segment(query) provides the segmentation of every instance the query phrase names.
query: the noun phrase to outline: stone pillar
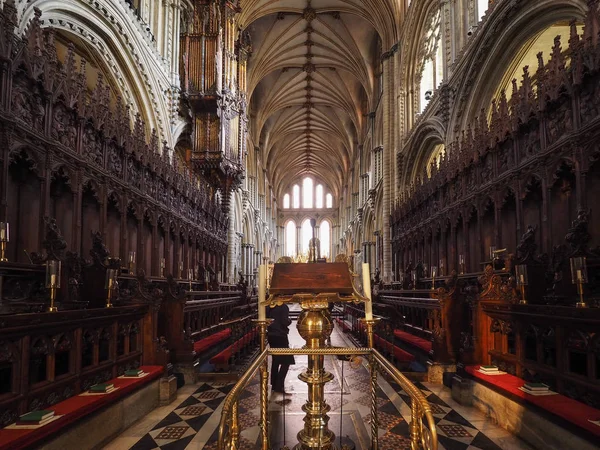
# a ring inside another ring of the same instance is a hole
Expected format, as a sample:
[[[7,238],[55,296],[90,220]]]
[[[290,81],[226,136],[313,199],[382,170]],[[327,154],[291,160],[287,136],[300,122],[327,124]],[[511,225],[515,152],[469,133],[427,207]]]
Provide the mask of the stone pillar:
[[[395,149],[393,146],[393,134],[395,123],[391,119],[394,106],[393,90],[394,81],[393,58],[389,58],[393,54],[389,54],[382,60],[383,70],[383,91],[382,95],[383,117],[389,119],[384,122],[383,145],[383,200],[382,204],[383,226],[383,262],[381,270],[385,274],[391,267],[391,234],[390,224],[392,196],[391,193],[392,187],[391,170],[391,166],[394,162],[394,157]]]
[[[375,245],[375,268],[379,267],[380,255],[381,248],[380,247],[380,232],[375,230],[374,234],[376,238]],[[392,267],[389,268],[392,269]]]
[[[297,226],[296,233],[296,255],[300,255],[301,251],[301,245],[302,231],[301,226]]]
[[[234,218],[232,213],[233,207],[231,207],[229,215],[228,234],[228,238],[227,259],[226,261],[227,273],[226,277],[228,282],[233,282],[236,278],[236,254],[235,254],[237,239],[237,234],[235,230],[235,223]]]

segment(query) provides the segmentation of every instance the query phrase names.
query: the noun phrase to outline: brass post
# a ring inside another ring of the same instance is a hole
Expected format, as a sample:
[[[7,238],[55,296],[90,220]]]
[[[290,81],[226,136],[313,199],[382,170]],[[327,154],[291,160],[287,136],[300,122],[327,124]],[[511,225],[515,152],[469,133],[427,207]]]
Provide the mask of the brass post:
[[[111,286],[107,291],[107,298],[105,307],[107,308],[111,308],[113,307],[112,300],[112,293],[113,289]]]
[[[234,401],[232,408],[231,437],[232,437],[231,446],[232,449],[237,449],[239,445],[239,437],[240,433],[239,424],[239,419],[238,415],[239,411],[238,405],[238,401]]]
[[[56,292],[57,288],[55,287],[50,287],[50,305],[48,308],[48,312],[57,312],[58,310],[56,306],[54,305],[56,297]]]
[[[0,243],[0,262],[8,262],[8,260],[5,255],[6,247],[6,242],[5,240],[1,240]]]
[[[330,406],[325,402],[324,389],[325,384],[334,379],[333,375],[324,369],[324,355],[308,355],[308,369],[299,375],[299,379],[307,384],[308,390],[308,398],[302,409],[306,414],[304,420],[304,427],[297,435],[299,443],[293,450],[330,450],[334,449],[335,434],[328,428]],[[301,304],[302,312],[298,318],[297,327],[300,335],[306,342],[306,349],[319,349],[325,347],[325,343],[333,331],[333,326],[327,302],[316,302],[308,301]]]
[[[526,287],[523,283],[523,285],[521,285],[522,297],[520,301],[519,300],[519,304],[524,305],[528,304],[527,303],[526,296]]]
[[[270,450],[269,439],[268,406],[268,363],[266,358],[260,369],[260,418],[261,440],[261,450]],[[270,319],[264,320],[252,320],[259,326],[260,340],[260,345],[261,353],[265,351],[267,343],[266,334],[267,336],[267,327],[274,320]]]
[[[371,396],[371,450],[378,450],[378,430],[379,426],[378,419],[377,391],[378,384],[377,383],[377,363],[372,355],[370,357],[370,364]]]
[[[377,364],[373,355],[369,355],[370,376],[371,384],[371,450],[378,450],[378,430],[379,426],[378,419],[377,394]],[[378,317],[373,319],[360,319],[365,325],[368,342],[368,347],[372,349],[374,348],[374,327],[380,319]]]
[[[583,282],[579,279],[577,285],[578,289],[578,293],[580,298],[580,301],[576,303],[576,307],[579,308],[587,308],[587,305],[584,299],[584,295]]]
[[[411,448],[413,450],[419,450],[420,446],[419,437],[419,430],[418,421],[419,409],[417,400],[414,397],[411,402],[411,422],[410,426]]]

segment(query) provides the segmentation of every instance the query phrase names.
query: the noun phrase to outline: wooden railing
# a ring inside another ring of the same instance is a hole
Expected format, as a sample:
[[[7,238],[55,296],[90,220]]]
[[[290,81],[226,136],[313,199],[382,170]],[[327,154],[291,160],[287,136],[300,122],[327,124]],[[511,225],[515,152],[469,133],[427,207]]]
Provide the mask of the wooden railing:
[[[379,303],[387,306],[386,311],[390,316],[392,321],[390,326],[431,342],[430,358],[435,362],[444,363],[456,363],[460,336],[463,319],[459,303],[456,298],[455,279],[450,279],[445,282],[437,281],[435,289],[420,289],[383,290],[379,291]],[[422,283],[431,285],[434,281],[425,279]]]
[[[37,313],[0,316],[0,411],[0,427],[12,423],[20,415],[32,410],[46,408],[88,389],[91,385],[106,381],[122,374],[125,370],[154,362],[155,355],[144,348],[143,329],[149,310],[148,305],[141,304],[120,307],[84,310],[61,311],[54,313]]]
[[[171,351],[172,361],[179,364],[192,362],[197,358],[194,349],[194,342],[218,330],[220,324],[240,317],[248,313],[249,307],[241,291],[209,291],[183,290],[187,287],[186,283],[180,283],[170,278],[165,285],[164,298],[160,307],[158,327],[159,335],[164,336]]]
[[[228,318],[230,318],[235,309],[240,306],[241,292],[192,292],[186,292],[187,301],[184,306],[184,333],[193,341],[198,340],[205,332]]]

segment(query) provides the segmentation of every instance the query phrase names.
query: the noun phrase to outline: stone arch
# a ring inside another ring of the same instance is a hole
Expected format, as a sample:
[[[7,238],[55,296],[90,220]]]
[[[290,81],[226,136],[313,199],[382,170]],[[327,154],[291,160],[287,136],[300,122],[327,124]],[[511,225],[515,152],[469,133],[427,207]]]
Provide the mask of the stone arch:
[[[475,50],[469,53],[466,59],[460,62],[469,68],[456,92],[456,101],[451,113],[449,129],[454,133],[467,129],[468,123],[474,123],[481,110],[489,111],[492,100],[505,73],[498,71],[498,67],[510,67],[523,44],[540,32],[556,22],[574,19],[583,22],[587,9],[586,0],[571,0],[564,2],[555,2],[551,0],[540,0],[535,2],[523,2],[517,9],[510,3],[498,3],[492,10],[488,11],[487,18],[471,44]],[[549,47],[544,55],[548,55],[551,49]],[[563,35],[563,42],[569,39]]]
[[[76,42],[83,41],[101,57],[93,59],[97,62],[104,61],[104,73],[112,78],[126,102],[134,106],[134,112],[139,112],[146,126],[146,130],[148,137],[153,128],[159,131],[159,140],[166,140],[169,146],[173,147],[174,141],[170,128],[168,100],[164,94],[168,86],[157,77],[149,76],[148,68],[157,64],[144,46],[145,41],[130,19],[116,3],[63,2],[54,0],[35,0],[27,3],[20,16],[18,28],[19,34],[23,34],[34,16],[36,8],[42,11],[42,26],[54,28]],[[131,39],[130,36],[139,36],[141,39]]]

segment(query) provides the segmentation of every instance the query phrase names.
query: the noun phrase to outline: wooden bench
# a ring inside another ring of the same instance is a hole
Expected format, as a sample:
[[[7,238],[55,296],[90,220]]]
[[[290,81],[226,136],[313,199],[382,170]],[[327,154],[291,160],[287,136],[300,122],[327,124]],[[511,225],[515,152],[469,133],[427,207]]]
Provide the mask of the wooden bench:
[[[419,337],[404,331],[396,329],[394,332],[395,337],[403,342],[419,349],[427,353],[431,352],[432,348],[432,342]]]
[[[230,338],[233,331],[229,328],[227,328],[205,338],[199,340],[194,343],[194,352],[199,355],[210,349],[219,343]]]
[[[346,323],[344,319],[340,318],[337,318],[333,320],[339,325],[343,332],[348,332],[352,331],[351,326],[350,326]]]
[[[107,381],[113,383],[116,389],[110,393],[102,395],[85,395],[85,393],[71,397],[46,409],[55,410],[55,415],[61,417],[41,427],[34,429],[11,429],[10,425],[0,430],[0,450],[13,450],[36,447],[42,444],[47,444],[66,430],[81,423],[83,427],[90,421],[80,421],[85,418],[93,418],[92,414],[102,408],[108,408],[122,400],[130,394],[148,385],[161,376],[163,370],[163,366],[142,366],[141,369],[149,374],[140,378],[117,378]],[[158,406],[158,391],[156,391],[156,397],[148,406],[153,407]],[[110,438],[111,433],[107,431],[103,434],[103,439]],[[135,411],[146,415],[149,411],[141,411]],[[79,448],[87,448],[88,446],[82,444]],[[130,421],[140,419],[136,417]],[[94,430],[89,430],[92,435]]]
[[[230,366],[230,362],[234,359],[249,345],[256,340],[258,333],[258,329],[253,329],[235,342],[213,357],[211,358],[209,362],[214,365],[217,370],[225,370]]]
[[[404,363],[409,363],[415,360],[415,356],[395,345],[384,338],[376,334],[374,338],[375,347],[382,349],[386,353],[393,356],[397,362]]]

